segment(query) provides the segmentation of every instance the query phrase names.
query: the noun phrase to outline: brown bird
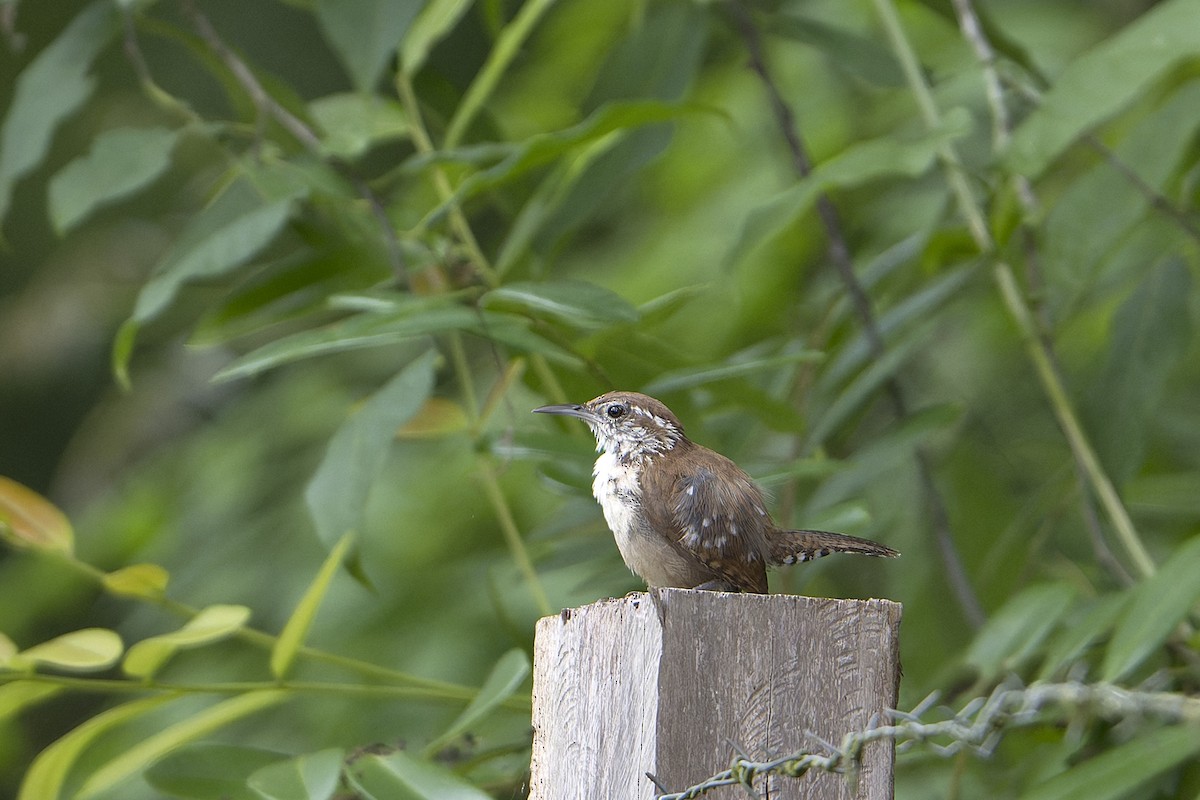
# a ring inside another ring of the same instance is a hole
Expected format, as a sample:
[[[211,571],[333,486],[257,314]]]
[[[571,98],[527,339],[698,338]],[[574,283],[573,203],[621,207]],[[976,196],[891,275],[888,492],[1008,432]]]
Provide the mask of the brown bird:
[[[626,564],[651,587],[697,588],[741,592],[767,593],[767,567],[807,561],[839,551],[894,558],[900,553],[873,541],[825,531],[779,529],[768,514],[762,492],[749,476],[728,458],[689,440],[676,416],[662,402],[641,393],[619,391],[605,394],[583,404],[550,405],[534,409],[535,413],[567,415],[583,419],[594,434],[600,454],[595,464],[593,490]]]

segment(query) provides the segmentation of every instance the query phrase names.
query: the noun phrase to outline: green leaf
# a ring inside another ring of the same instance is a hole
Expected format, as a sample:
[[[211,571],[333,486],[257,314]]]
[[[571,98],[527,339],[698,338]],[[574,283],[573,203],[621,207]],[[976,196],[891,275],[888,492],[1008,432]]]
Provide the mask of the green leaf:
[[[1095,446],[1115,484],[1121,486],[1137,469],[1143,460],[1148,432],[1155,421],[1155,413],[1169,377],[1188,351],[1192,336],[1189,311],[1191,280],[1188,268],[1179,258],[1171,258],[1150,269],[1136,289],[1117,311],[1112,320],[1107,362],[1098,382],[1098,388],[1088,409],[1093,425]]]
[[[404,751],[399,751],[386,755],[371,755],[355,760],[347,772],[351,785],[367,800],[490,800],[490,796],[454,773],[440,766],[417,758]]]
[[[156,317],[170,304],[181,287],[187,282],[220,276],[239,267],[265,247],[276,237],[292,214],[296,196],[292,194],[266,203],[248,180],[239,180],[224,192],[209,206],[193,218],[138,295],[132,315],[120,328],[113,347],[113,370],[122,384],[128,386],[128,367],[137,333],[142,324]]]
[[[522,317],[461,307],[429,308],[415,312],[409,309],[394,313],[360,314],[321,328],[306,330],[263,346],[234,361],[216,375],[215,380],[221,381],[250,376],[300,359],[357,349],[398,344],[448,330],[468,331],[496,343],[505,344],[524,351],[541,354],[558,363],[575,366],[579,360],[561,348],[529,330],[529,321]]]
[[[1098,124],[1144,96],[1151,84],[1183,62],[1200,54],[1200,38],[1195,35],[1196,20],[1200,18],[1200,0],[1168,0],[1155,5],[1131,23],[1072,62],[1043,97],[1040,105],[1016,130],[1005,159],[1014,171],[1032,178],[1037,176],[1075,140]]]
[[[267,800],[329,800],[337,790],[343,764],[344,754],[341,749],[328,749],[307,754],[263,767],[249,777],[247,784],[257,795]]]
[[[726,256],[727,263],[734,263],[794,224],[809,211],[820,195],[834,188],[860,186],[882,178],[899,176],[918,177],[931,168],[941,147],[967,135],[971,129],[971,116],[965,109],[955,108],[945,113],[941,130],[928,133],[913,141],[891,136],[855,143],[839,154],[819,165],[811,173],[751,212],[743,225],[737,241]]]
[[[1120,592],[1101,596],[1090,602],[1078,620],[1072,619],[1064,620],[1063,628],[1051,643],[1039,673],[1039,680],[1050,680],[1071,667],[1084,653],[1088,647],[1110,634],[1118,617],[1131,601],[1131,592]]]
[[[124,650],[120,636],[115,631],[99,628],[90,628],[71,632],[24,650],[14,657],[13,662],[24,662],[34,665],[43,665],[71,671],[90,672],[107,669],[117,662]]]
[[[95,80],[88,74],[93,60],[112,41],[120,27],[120,16],[111,2],[100,0],[85,7],[51,44],[35,57],[16,79],[11,105],[0,129],[0,223],[6,217],[16,183],[42,163],[53,139],[53,135],[60,123],[74,113],[92,94]]]
[[[147,738],[108,761],[90,775],[78,791],[75,800],[89,800],[111,789],[165,755],[174,751],[184,744],[209,734],[244,717],[285,701],[290,695],[286,691],[252,691],[210,707]]]
[[[248,181],[240,180],[222,193],[214,202],[194,217],[173,247],[156,267],[153,275],[138,295],[132,318],[136,322],[143,323],[155,317],[170,303],[181,286],[190,281],[219,276],[245,263],[275,238],[292,213],[295,197],[291,195],[266,203],[258,192]]]
[[[503,655],[496,663],[477,695],[445,732],[427,745],[421,754],[427,758],[434,756],[445,746],[489,714],[515,693],[530,672],[529,658],[523,650],[514,648]]]
[[[131,701],[95,715],[54,742],[37,755],[25,773],[16,800],[57,800],[68,774],[83,751],[97,739],[109,733],[111,729],[149,712],[171,700],[171,696],[166,695]]]
[[[397,429],[418,411],[432,392],[437,354],[431,350],[415,360],[366,402],[335,434],[317,471],[307,486],[305,498],[320,538],[332,548],[347,532],[361,532],[364,512],[371,487],[386,461]]]
[[[410,129],[408,118],[402,106],[395,101],[372,94],[340,93],[319,98],[309,103],[309,112],[322,130],[321,145],[325,154],[348,159],[356,158],[378,143],[407,137]]]
[[[315,12],[323,34],[346,69],[356,90],[365,93],[372,91],[412,22],[422,7],[421,0],[316,0]]]
[[[1117,681],[1127,676],[1152,654],[1159,649],[1200,598],[1200,582],[1195,577],[1200,574],[1200,536],[1195,536],[1179,547],[1153,576],[1143,581],[1135,590],[1134,599],[1120,620],[1106,652],[1102,670],[1102,680]]]
[[[297,605],[272,649],[270,660],[271,672],[280,681],[286,678],[297,653],[303,645],[323,599],[335,574],[344,561],[355,539],[354,529],[349,529],[341,538],[327,556],[317,574]],[[372,474],[363,482],[368,490]],[[384,436],[384,443],[390,441]]]
[[[169,573],[162,567],[155,564],[144,563],[127,566],[104,575],[103,584],[108,591],[121,596],[150,599],[157,599],[163,597],[169,581]]]
[[[1106,751],[1032,788],[1022,795],[1023,800],[1118,800],[1129,796],[1132,791],[1150,780],[1200,753],[1200,730],[1194,724],[1160,729],[1149,733],[1141,733],[1127,743]]]
[[[143,776],[150,785],[162,793],[191,800],[258,800],[259,795],[246,786],[246,780],[257,770],[286,759],[284,754],[258,748],[209,742],[200,742],[177,749],[152,764],[144,771]]]
[[[618,134],[613,133],[585,144],[573,153],[565,155],[539,184],[537,189],[521,209],[503,241],[495,261],[495,271],[500,275],[505,275],[526,257],[546,223],[561,209],[582,176],[586,174],[590,165],[619,142]]]
[[[1034,653],[1058,622],[1070,608],[1075,595],[1074,589],[1069,584],[1055,583],[1026,588],[1007,601],[1003,607],[992,616],[978,633],[965,656],[966,663],[977,668],[984,680],[990,680],[1003,673],[1017,668]]]
[[[178,630],[139,641],[130,647],[123,662],[123,670],[130,676],[146,679],[153,677],[163,665],[180,649],[189,649],[224,640],[242,630],[250,617],[250,609],[240,605],[213,605],[203,609]]]
[[[29,680],[17,680],[0,685],[0,723],[28,708],[53,697],[65,691],[65,687]]]
[[[594,329],[614,324],[637,322],[638,314],[634,307],[611,290],[581,280],[561,279],[542,283],[521,282],[509,284],[486,293],[479,302],[485,307],[524,312],[536,318],[548,319],[582,329]]]
[[[152,128],[121,128],[105,131],[94,139],[88,155],[75,159],[54,176],[48,185],[48,201],[50,217],[60,235],[68,231],[98,208],[135,192],[151,183],[168,168],[172,151],[179,137],[179,131],[156,127]]]
[[[643,388],[646,393],[654,395],[688,389],[726,379],[738,378],[763,372],[773,372],[798,363],[819,361],[824,357],[823,353],[811,350],[802,350],[792,353],[751,359],[717,366],[705,365],[700,367],[672,370],[661,374]]]
[[[429,0],[410,27],[402,42],[400,62],[402,70],[411,76],[418,72],[424,64],[429,52],[455,27],[463,15],[472,5],[471,0]]]
[[[25,486],[4,476],[0,476],[0,532],[15,545],[60,552],[68,554],[73,552],[73,528],[68,518],[55,506],[39,494]]]

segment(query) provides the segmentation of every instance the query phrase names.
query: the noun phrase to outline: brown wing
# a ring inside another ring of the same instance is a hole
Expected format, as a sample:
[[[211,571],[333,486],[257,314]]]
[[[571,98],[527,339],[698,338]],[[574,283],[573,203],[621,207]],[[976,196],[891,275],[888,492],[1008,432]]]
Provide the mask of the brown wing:
[[[683,549],[698,559],[713,575],[715,580],[725,583],[732,590],[762,593],[767,592],[766,557],[768,550],[766,531],[769,521],[761,492],[749,478],[731,462],[718,454],[697,446],[690,449],[688,456],[672,475],[662,475],[670,484],[662,487],[670,501],[655,515],[660,519],[653,524],[669,526],[673,537]]]

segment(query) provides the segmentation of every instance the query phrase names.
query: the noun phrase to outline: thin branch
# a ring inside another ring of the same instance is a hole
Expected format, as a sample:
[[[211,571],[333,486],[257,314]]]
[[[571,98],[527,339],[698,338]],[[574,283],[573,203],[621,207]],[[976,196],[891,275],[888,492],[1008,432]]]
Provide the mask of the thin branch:
[[[1097,719],[1112,723],[1140,724],[1150,720],[1163,724],[1179,725],[1200,723],[1200,699],[1177,693],[1131,690],[1107,683],[1087,684],[1076,682],[1036,683],[1027,687],[999,686],[987,698],[974,698],[944,720],[926,722],[920,719],[928,714],[932,696],[911,712],[889,711],[890,724],[872,724],[861,730],[847,733],[837,747],[821,752],[801,750],[784,757],[757,761],[737,755],[729,768],[677,793],[661,794],[657,800],[693,800],[717,788],[736,785],[749,786],[753,780],[770,775],[799,778],[811,771],[853,776],[861,766],[863,750],[873,742],[895,741],[898,751],[925,745],[944,757],[964,752],[988,756],[1009,731],[1038,726],[1061,726],[1083,719]]]
[[[932,519],[937,548],[956,598],[968,622],[977,629],[984,623],[985,614],[955,544],[945,503],[935,483],[930,457],[923,448],[917,448],[915,455],[920,485]],[[814,204],[826,234],[830,258],[835,266],[864,332],[873,358],[878,359],[885,353],[886,347],[868,294],[855,273],[848,243],[837,208],[825,192],[820,192]],[[794,170],[801,179],[810,176],[812,168],[795,116],[770,74],[763,51],[759,30],[740,0],[730,0],[729,6],[735,25],[747,48],[751,67],[766,90],[777,125],[787,143]],[[902,386],[894,376],[885,381],[885,391],[895,415],[902,419],[910,415]]]
[[[992,264],[993,277],[1007,311],[1016,325],[1048,400],[1075,459],[1086,476],[1136,571],[1143,577],[1154,574],[1156,567],[1116,490],[1101,464],[1079,420],[1053,356],[1040,333],[1034,315],[1018,287],[1011,266],[997,257]],[[915,52],[905,33],[892,0],[874,0],[878,15],[900,61],[907,81],[927,127],[935,131],[941,124],[940,112],[922,72]],[[945,142],[939,146],[939,158],[946,172],[947,180],[977,247],[983,254],[994,254],[995,244],[987,227],[982,209],[972,191],[953,145]]]
[[[993,123],[993,152],[1003,152],[1012,137],[1012,120],[1005,97],[1002,80],[996,67],[996,53],[975,10],[972,0],[952,0],[963,36],[973,49],[980,67]],[[1053,343],[1052,326],[1040,289],[1042,282],[1035,236],[1027,221],[1037,218],[1039,204],[1031,183],[1025,175],[1012,175],[1016,196],[1025,214],[1019,231],[1024,249],[1029,300],[1040,339],[1057,374],[1061,376],[1062,370]],[[1080,486],[1080,511],[1097,563],[1103,566],[1118,583],[1127,586],[1132,584],[1132,577],[1112,552],[1104,536],[1087,481],[1086,471],[1072,449],[1072,460],[1077,480]]]

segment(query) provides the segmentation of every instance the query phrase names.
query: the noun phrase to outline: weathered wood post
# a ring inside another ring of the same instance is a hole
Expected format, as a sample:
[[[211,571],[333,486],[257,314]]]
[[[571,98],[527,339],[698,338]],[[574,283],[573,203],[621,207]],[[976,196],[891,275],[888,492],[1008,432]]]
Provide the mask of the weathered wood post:
[[[864,729],[876,715],[896,705],[899,677],[899,604],[885,600],[835,600],[786,595],[731,594],[693,590],[659,589],[567,610],[539,621],[536,632],[533,696],[534,735],[530,800],[654,798],[658,790],[644,773],[650,772],[672,791],[680,791],[727,767],[736,748],[755,758],[774,757],[821,746],[813,735],[836,744],[846,732]],[[772,781],[771,800],[884,800],[892,798],[893,750],[890,742],[875,742],[865,749],[858,787],[853,793],[841,777],[822,773]],[[742,797],[737,788],[712,791],[710,798]]]

